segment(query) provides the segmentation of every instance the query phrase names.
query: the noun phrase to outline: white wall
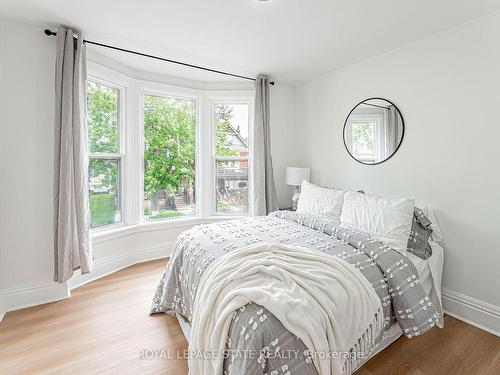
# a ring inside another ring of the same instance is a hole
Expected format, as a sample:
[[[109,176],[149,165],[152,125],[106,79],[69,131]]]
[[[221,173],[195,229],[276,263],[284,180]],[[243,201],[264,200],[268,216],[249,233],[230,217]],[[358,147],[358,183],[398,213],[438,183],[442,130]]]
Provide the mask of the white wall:
[[[472,297],[498,314],[500,303],[498,268],[500,264],[500,235],[498,214],[500,210],[500,170],[499,166],[500,134],[499,109],[500,97],[500,13],[493,14],[385,54],[324,75],[297,87],[296,104],[297,139],[301,141],[298,150],[301,162],[311,167],[313,182],[342,188],[361,189],[390,197],[413,196],[434,208],[445,236],[445,264],[443,285],[451,293]],[[388,98],[401,109],[406,125],[405,139],[399,151],[392,159],[378,166],[363,166],[349,157],[342,142],[342,133],[345,117],[354,105],[363,99],[376,96]]]
[[[272,153],[275,181],[279,205],[282,208],[291,207],[292,187],[285,185],[285,171],[287,166],[295,166],[299,162],[298,153],[296,149],[295,116],[294,110],[295,106],[295,88],[279,82],[276,85],[271,87],[270,108],[271,139],[272,145]]]
[[[43,33],[44,27],[25,24],[0,18],[0,320],[3,309],[7,310],[66,297],[68,293],[67,285],[59,285],[53,282],[52,217],[54,82],[55,38],[46,37]],[[193,224],[180,224],[168,229],[154,225],[134,230],[126,234],[120,232],[96,239],[94,248],[96,269],[91,278],[135,262],[167,255],[179,232],[188,228]],[[289,206],[288,188],[284,183],[284,166],[289,165],[295,154],[291,146],[293,134],[290,129],[293,125],[293,88],[278,85],[273,88],[272,98],[273,106],[272,115],[275,170],[279,199],[282,206]],[[69,285],[76,285],[89,277],[77,277]]]
[[[52,278],[53,257],[52,252],[52,208],[53,146],[54,79],[55,43],[43,34],[41,28],[0,20],[0,195],[0,239],[1,263],[0,282],[4,285],[32,280]]]

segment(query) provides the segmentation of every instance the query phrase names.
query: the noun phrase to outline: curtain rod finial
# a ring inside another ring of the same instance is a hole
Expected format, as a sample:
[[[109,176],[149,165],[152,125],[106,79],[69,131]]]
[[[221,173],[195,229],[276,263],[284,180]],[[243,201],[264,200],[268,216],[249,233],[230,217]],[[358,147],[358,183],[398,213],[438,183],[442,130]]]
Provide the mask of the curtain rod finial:
[[[48,29],[45,29],[44,32],[47,36],[57,35],[57,33],[52,31]]]

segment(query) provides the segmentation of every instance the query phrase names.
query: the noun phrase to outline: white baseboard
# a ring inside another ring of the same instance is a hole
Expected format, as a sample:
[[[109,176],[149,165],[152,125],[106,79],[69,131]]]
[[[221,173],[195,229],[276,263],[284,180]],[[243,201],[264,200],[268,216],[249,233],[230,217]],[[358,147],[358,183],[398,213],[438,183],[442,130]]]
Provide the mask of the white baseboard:
[[[168,257],[172,250],[175,242],[164,242],[150,245],[137,249],[125,251],[121,255],[104,258],[96,261],[92,273],[81,275],[78,270],[67,283],[57,283],[52,280],[43,280],[27,283],[15,284],[0,291],[0,322],[6,312],[34,306],[71,297],[70,290],[101,278],[115,272],[138,263]]]
[[[449,315],[479,328],[500,337],[500,307],[490,304],[451,290],[443,288],[442,292],[442,296],[444,312]]]
[[[135,251],[135,263],[140,263],[157,259],[165,258],[170,256],[175,245],[175,241],[173,242],[167,242],[156,244],[144,247]]]
[[[170,255],[174,245],[174,242],[162,242],[123,253],[118,256],[114,256],[101,259],[95,262],[94,267],[91,273],[82,275],[77,271],[72,278],[67,282],[70,290],[86,284],[133,265],[139,263],[167,257]]]
[[[0,322],[1,322],[5,314],[5,310],[4,306],[2,290],[0,290]]]
[[[70,297],[68,286],[66,283],[57,283],[52,280],[40,280],[36,281],[16,284],[3,289],[2,294],[3,314],[9,311],[25,308],[65,299]]]

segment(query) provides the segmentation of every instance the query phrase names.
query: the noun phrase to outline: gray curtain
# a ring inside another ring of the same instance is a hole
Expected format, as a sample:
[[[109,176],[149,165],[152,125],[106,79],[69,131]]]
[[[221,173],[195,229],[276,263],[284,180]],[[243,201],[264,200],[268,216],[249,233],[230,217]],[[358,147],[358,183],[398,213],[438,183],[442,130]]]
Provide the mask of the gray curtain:
[[[253,153],[254,157],[253,170],[253,203],[255,215],[265,215],[278,209],[278,205],[271,154],[270,123],[269,77],[260,74],[255,81],[255,109],[253,133]]]
[[[388,107],[388,118],[386,132],[386,157],[390,156],[395,150],[399,143],[399,136],[400,138],[399,129],[399,117],[398,110],[392,105]]]
[[[54,254],[55,261],[54,274],[54,281],[61,282],[68,280],[76,269],[81,269],[82,274],[90,272],[93,265],[92,249],[89,236],[90,222],[88,176],[87,132],[86,125],[86,66],[85,47],[82,41],[83,37],[79,35],[74,40],[74,32],[70,29],[59,28],[57,32],[57,45],[55,91],[55,137],[54,160]]]

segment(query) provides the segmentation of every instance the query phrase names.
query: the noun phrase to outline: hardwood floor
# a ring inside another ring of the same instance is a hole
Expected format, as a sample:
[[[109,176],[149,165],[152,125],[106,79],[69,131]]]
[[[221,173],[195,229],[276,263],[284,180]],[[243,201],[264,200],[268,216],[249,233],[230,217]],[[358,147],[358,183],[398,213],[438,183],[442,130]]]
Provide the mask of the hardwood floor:
[[[172,353],[187,349],[187,343],[175,318],[164,314],[149,316],[148,312],[153,294],[167,260],[160,260],[133,266],[74,290],[70,299],[8,313],[0,324],[0,374],[115,374],[154,374],[187,375],[187,361],[178,359],[144,359],[152,354],[147,350],[161,350]],[[378,374],[500,374],[500,338],[455,319],[447,316],[444,330],[434,328],[424,336],[412,339],[401,338],[358,370],[357,375]]]

